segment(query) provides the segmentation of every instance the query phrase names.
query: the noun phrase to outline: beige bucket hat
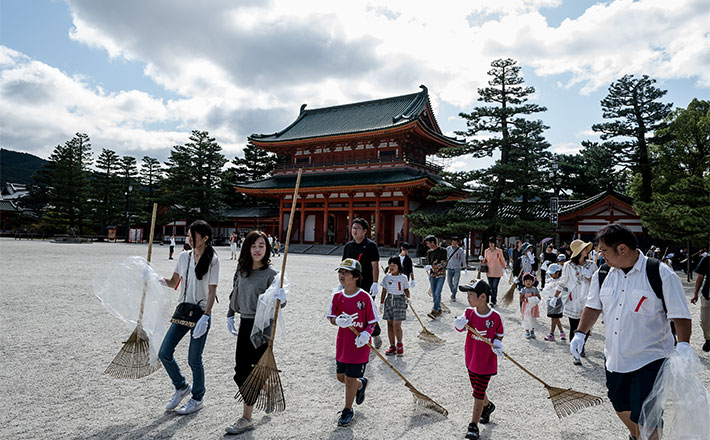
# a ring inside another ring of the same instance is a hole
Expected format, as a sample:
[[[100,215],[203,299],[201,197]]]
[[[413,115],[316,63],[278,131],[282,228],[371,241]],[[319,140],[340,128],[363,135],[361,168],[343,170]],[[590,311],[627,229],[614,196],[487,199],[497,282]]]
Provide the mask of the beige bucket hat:
[[[589,242],[585,242],[581,240],[577,239],[572,241],[570,245],[572,252],[571,258],[573,258],[580,254],[583,249],[587,249],[587,252],[590,252],[593,247],[593,243]]]

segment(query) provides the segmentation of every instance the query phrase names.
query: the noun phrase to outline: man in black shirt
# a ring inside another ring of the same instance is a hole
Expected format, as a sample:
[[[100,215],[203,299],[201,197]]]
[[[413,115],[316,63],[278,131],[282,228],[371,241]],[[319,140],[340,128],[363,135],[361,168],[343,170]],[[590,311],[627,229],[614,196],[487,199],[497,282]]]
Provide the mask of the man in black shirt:
[[[367,236],[369,229],[369,224],[364,218],[357,218],[352,221],[351,229],[351,233],[353,240],[349,241],[344,247],[342,259],[352,258],[360,262],[362,269],[362,276],[359,287],[368,292],[375,299],[378,293],[379,263],[379,251],[377,245],[371,240]],[[376,323],[376,328],[372,335],[376,348],[381,347],[380,327]]]
[[[436,319],[442,314],[441,305],[441,293],[443,289],[446,274],[447,258],[447,254],[446,250],[438,246],[437,237],[430,235],[425,238],[426,243],[429,248],[427,255],[428,264],[425,268],[429,276],[429,280],[433,299],[433,310],[427,315],[432,319]]]
[[[710,254],[704,253],[695,270],[697,275],[694,288],[694,294],[690,302],[696,305],[700,291],[702,295],[700,314],[700,323],[704,334],[705,342],[701,349],[706,352],[710,352],[710,281],[707,280],[710,275]]]

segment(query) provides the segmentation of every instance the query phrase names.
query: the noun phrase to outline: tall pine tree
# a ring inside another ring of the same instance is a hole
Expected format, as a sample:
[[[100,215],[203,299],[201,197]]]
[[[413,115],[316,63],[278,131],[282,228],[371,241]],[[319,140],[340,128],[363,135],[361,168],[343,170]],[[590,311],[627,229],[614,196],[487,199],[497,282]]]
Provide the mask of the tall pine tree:
[[[272,204],[273,201],[263,198],[249,196],[236,192],[233,185],[239,183],[246,183],[251,182],[269,177],[275,168],[277,159],[275,155],[252,145],[247,145],[243,151],[243,157],[236,156],[231,162],[234,166],[229,168],[224,172],[222,184],[222,191],[225,203],[230,207]]]
[[[119,168],[119,176],[124,193],[125,211],[125,216],[126,236],[128,240],[128,228],[137,221],[140,221],[140,209],[142,196],[138,178],[138,172],[136,160],[133,156],[124,156],[120,159]]]
[[[160,182],[163,176],[163,171],[160,162],[156,159],[145,155],[142,159],[140,170],[140,178],[141,184],[145,190],[147,195],[142,206],[143,213],[149,216],[152,211],[152,204],[157,201],[159,197],[158,191]]]
[[[107,149],[103,149],[96,161],[95,166],[98,170],[94,175],[93,184],[93,192],[96,199],[94,211],[95,224],[100,232],[107,226],[114,225],[121,220],[122,207],[121,203],[123,199],[119,174],[121,166],[118,154],[114,151]]]
[[[655,142],[660,143],[656,138],[655,132],[665,126],[665,120],[671,112],[672,103],[663,103],[659,101],[667,92],[654,86],[655,80],[646,75],[636,79],[633,75],[626,75],[610,85],[608,94],[601,102],[603,118],[611,121],[592,125],[593,130],[601,133],[601,140],[614,140],[607,143],[613,148],[620,163],[630,165],[634,172],[638,173],[641,178],[641,185],[639,199],[644,202],[650,202],[652,198],[652,158],[649,152],[649,145]]]

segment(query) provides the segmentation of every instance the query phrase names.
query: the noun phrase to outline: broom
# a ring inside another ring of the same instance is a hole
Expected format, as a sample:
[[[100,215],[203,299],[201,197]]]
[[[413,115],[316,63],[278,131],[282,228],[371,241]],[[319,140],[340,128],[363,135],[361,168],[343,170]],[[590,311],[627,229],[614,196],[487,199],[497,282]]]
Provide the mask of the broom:
[[[280,370],[278,370],[273,352],[273,342],[275,337],[281,301],[277,299],[275,307],[274,316],[271,326],[271,336],[266,350],[245,381],[234,398],[244,402],[255,402],[251,405],[258,409],[263,409],[267,413],[285,410],[285,400],[282,386],[279,375]],[[302,169],[299,169],[294,190],[281,270],[280,287],[283,287],[286,264],[293,222],[302,173]]]
[[[541,383],[547,390],[558,418],[562,419],[564,417],[572,414],[584,408],[599,405],[604,400],[600,397],[575,391],[571,389],[564,389],[551,386],[525,368],[506,353],[504,351],[503,355],[526,373]],[[493,348],[493,344],[486,338],[482,336],[479,332],[468,324],[464,326],[481,340]]]
[[[419,333],[418,337],[428,342],[438,344],[444,343],[445,341],[437,336],[433,333],[427,329],[416,312],[410,300],[407,301],[409,306],[417,320],[420,324],[423,330]]]
[[[405,385],[412,393],[416,403],[427,409],[437,412],[445,416],[448,416],[448,411],[442,406],[429,397],[419,391],[407,380],[405,376],[401,373],[368,341],[368,345],[375,354],[389,367],[405,382]],[[353,327],[348,327],[357,335],[361,334]]]
[[[115,378],[137,379],[147,376],[156,371],[161,367],[159,362],[155,367],[150,364],[149,345],[148,337],[143,329],[142,324],[145,302],[147,291],[147,281],[144,281],[140,309],[136,327],[128,339],[123,343],[123,347],[111,362],[103,373]],[[157,208],[157,203],[153,203],[151,226],[150,230],[147,257],[148,264],[150,263],[152,254],[152,242],[153,242]]]
[[[505,307],[509,306],[512,302],[514,297],[514,293],[517,287],[515,282],[511,281],[512,283],[510,287],[501,300],[501,304]],[[516,279],[520,277],[522,274],[523,269],[521,266],[521,269]],[[512,278],[512,274],[511,272],[511,276]]]

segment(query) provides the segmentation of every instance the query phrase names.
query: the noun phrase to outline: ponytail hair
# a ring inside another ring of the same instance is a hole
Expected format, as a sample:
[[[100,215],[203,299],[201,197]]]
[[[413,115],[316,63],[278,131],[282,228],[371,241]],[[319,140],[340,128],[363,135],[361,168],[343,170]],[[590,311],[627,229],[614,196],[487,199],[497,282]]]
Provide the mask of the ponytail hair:
[[[196,220],[188,227],[193,243],[196,243],[196,239],[195,234],[198,233],[204,237],[209,237],[205,245],[205,249],[195,268],[195,273],[198,280],[201,280],[208,270],[215,253],[211,243],[212,243],[213,233],[211,226],[203,220]]]

